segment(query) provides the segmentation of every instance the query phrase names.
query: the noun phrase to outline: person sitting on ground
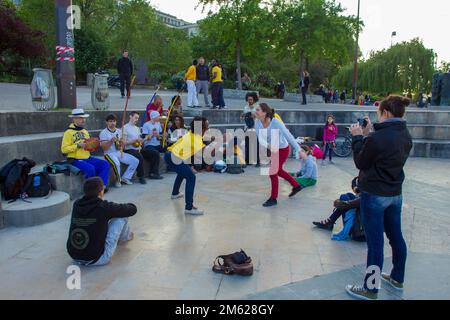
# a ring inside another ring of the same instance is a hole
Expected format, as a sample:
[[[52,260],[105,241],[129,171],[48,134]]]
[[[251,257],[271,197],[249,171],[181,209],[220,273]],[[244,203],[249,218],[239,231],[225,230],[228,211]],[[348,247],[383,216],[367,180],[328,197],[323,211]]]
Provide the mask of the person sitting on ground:
[[[300,185],[304,190],[304,188],[316,185],[317,181],[317,169],[316,158],[312,155],[312,151],[308,147],[303,145],[300,150],[300,154],[299,154],[301,161],[301,170],[296,173],[290,173]]]
[[[104,151],[104,156],[105,158],[113,169],[117,179],[115,186],[120,188],[122,184],[132,185],[131,180],[139,164],[139,160],[130,154],[122,152],[123,147],[121,130],[116,128],[117,118],[114,114],[109,114],[106,118],[107,127],[101,131],[100,135],[101,145]],[[126,170],[121,176],[121,163],[128,165]]]
[[[163,116],[165,113],[166,112],[163,107],[163,101],[161,96],[157,95],[156,95],[154,99],[153,103],[149,104],[146,109],[146,116],[145,120],[146,122],[151,120],[150,117],[151,110],[152,111],[156,111],[160,113],[160,116]]]
[[[94,177],[85,181],[84,186],[84,197],[74,202],[70,228],[66,247],[69,255],[77,264],[88,266],[101,266],[109,263],[116,250],[118,244],[132,240],[134,236],[130,229],[127,218],[133,216],[137,213],[137,207],[133,204],[118,204],[104,200],[104,186],[102,180],[98,177]]]
[[[179,95],[177,95],[172,98],[171,103],[173,107],[172,108],[171,116],[179,115],[183,116],[182,103],[181,96]]]
[[[355,209],[359,209],[360,205],[360,191],[358,187],[358,178],[356,177],[351,181],[351,186],[353,193],[342,194],[339,199],[334,201],[334,208],[333,212],[330,217],[325,220],[318,222],[312,222],[315,226],[321,229],[329,230],[333,230],[334,225],[338,219],[342,216],[345,221],[345,215],[348,210]]]
[[[178,141],[179,139],[187,133],[187,129],[185,127],[184,118],[180,115],[175,115],[173,118],[171,127],[168,130],[168,144],[171,145]]]
[[[151,120],[145,123],[142,129],[142,137],[144,140],[144,147],[141,151],[141,153],[145,159],[149,162],[150,167],[148,179],[159,180],[164,178],[159,174],[160,157],[160,153],[164,152],[163,148],[161,145],[161,141],[163,137],[163,130],[160,121],[160,116],[159,112],[155,111],[151,111]]]
[[[85,141],[91,137],[86,127],[86,119],[90,116],[84,113],[83,109],[78,108],[72,110],[72,114],[68,116],[74,121],[69,126],[69,127],[64,133],[61,145],[61,152],[66,156],[69,163],[82,171],[87,179],[95,176],[99,176],[102,178],[105,189],[108,185],[110,165],[106,160],[103,160],[92,157],[90,151],[86,150],[88,147]]]
[[[140,160],[137,169],[137,176],[141,184],[146,184],[144,169],[144,159],[140,151],[143,143],[143,139],[141,137],[141,132],[140,128],[136,125],[139,120],[139,113],[135,111],[132,111],[129,116],[129,123],[126,124],[123,129],[124,131],[124,138],[123,136],[124,144],[124,152],[129,154]]]

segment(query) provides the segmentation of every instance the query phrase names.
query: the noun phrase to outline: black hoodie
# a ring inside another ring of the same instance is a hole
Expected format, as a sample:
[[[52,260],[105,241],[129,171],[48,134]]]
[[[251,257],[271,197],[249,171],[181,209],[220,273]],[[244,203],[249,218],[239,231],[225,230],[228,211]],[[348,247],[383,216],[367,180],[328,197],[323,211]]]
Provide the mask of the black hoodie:
[[[402,194],[402,185],[405,177],[403,168],[409,156],[412,146],[412,139],[406,125],[406,121],[396,121],[394,122],[386,122],[374,124],[375,132],[371,133],[365,140],[362,136],[354,136],[353,141],[354,161],[357,167],[360,171],[358,181],[358,186],[361,191],[380,196],[387,197],[397,196]]]
[[[67,250],[69,254],[74,260],[89,261],[97,261],[102,255],[104,251],[105,242],[108,230],[108,224],[110,219],[115,218],[123,218],[132,216],[136,214],[138,208],[133,204],[117,204],[96,198],[89,198],[84,197],[74,202],[70,228],[67,244]]]

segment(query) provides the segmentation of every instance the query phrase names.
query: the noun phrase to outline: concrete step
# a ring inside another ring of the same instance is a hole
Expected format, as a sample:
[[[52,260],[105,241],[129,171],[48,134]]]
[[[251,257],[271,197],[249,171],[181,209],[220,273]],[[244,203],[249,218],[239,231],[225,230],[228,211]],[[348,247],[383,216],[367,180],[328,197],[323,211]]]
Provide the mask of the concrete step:
[[[29,227],[44,224],[56,220],[69,214],[71,210],[71,204],[69,195],[65,192],[53,191],[49,198],[29,198],[30,203],[20,200],[10,203],[3,201],[2,204],[2,211],[4,216],[5,226],[24,227]]]

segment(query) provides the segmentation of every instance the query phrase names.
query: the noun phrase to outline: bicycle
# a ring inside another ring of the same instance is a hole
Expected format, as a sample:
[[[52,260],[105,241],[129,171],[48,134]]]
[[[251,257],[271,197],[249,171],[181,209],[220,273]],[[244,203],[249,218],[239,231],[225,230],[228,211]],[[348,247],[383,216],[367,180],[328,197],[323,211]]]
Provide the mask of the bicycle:
[[[338,157],[342,158],[349,157],[352,153],[352,136],[350,132],[349,127],[346,127],[347,134],[343,135],[337,137],[335,142],[336,146],[333,150],[333,153]]]

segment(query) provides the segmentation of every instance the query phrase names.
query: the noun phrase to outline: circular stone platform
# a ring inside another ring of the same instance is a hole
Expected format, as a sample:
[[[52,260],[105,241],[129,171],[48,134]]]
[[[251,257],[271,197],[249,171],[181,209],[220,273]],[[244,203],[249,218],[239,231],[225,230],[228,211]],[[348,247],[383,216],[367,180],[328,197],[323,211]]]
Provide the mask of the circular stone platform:
[[[5,218],[6,226],[27,227],[39,225],[56,220],[70,213],[71,205],[69,196],[66,192],[53,191],[50,197],[46,199],[44,198],[29,198],[30,203],[20,200],[10,203],[6,201],[2,201],[2,208]]]

